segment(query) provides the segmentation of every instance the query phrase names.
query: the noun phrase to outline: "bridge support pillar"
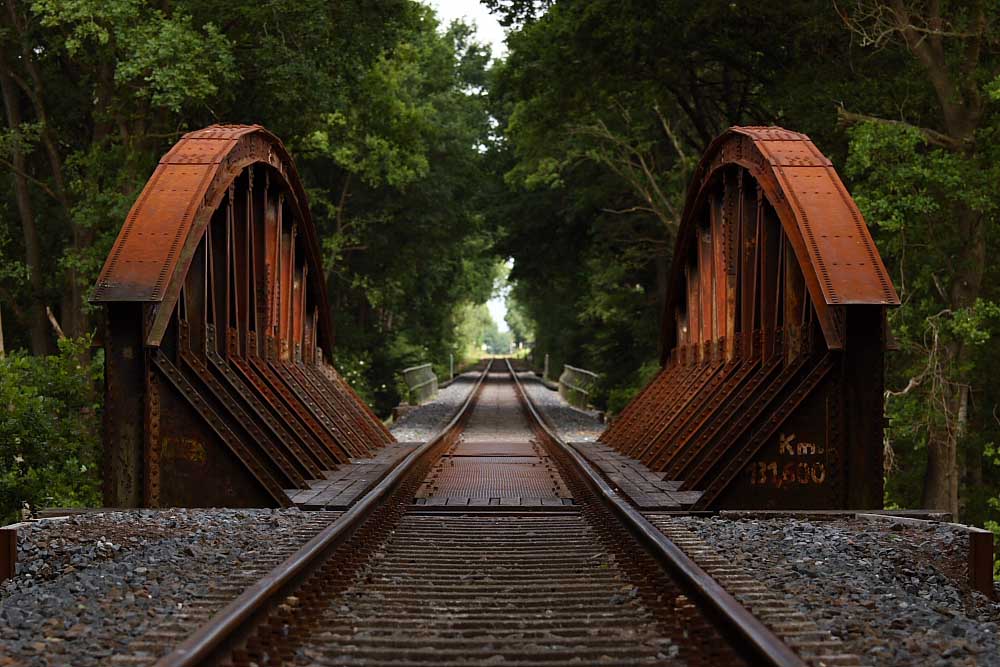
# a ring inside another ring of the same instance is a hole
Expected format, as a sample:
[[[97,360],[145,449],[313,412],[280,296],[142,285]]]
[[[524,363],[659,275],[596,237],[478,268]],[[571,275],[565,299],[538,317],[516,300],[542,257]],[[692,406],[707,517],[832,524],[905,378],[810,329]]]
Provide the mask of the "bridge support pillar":
[[[846,508],[851,509],[880,509],[883,505],[883,427],[885,325],[886,307],[879,305],[856,305],[847,311],[847,332],[842,364],[844,403],[845,442],[848,465],[845,471],[847,489]]]
[[[143,503],[143,456],[145,436],[145,350],[142,338],[143,327],[142,305],[135,303],[110,303],[106,311],[105,359],[106,399],[104,414],[105,440],[105,459],[103,493],[105,507],[140,507]]]

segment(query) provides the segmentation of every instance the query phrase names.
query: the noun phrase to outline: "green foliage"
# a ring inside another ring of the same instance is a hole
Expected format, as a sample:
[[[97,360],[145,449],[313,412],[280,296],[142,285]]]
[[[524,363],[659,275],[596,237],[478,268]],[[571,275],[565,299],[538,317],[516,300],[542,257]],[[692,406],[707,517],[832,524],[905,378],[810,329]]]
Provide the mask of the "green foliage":
[[[509,354],[514,337],[510,331],[501,332],[496,321],[492,317],[485,303],[479,304],[467,304],[461,309],[458,326],[458,334],[462,352],[458,358],[464,363],[480,358],[484,353],[494,355]]]
[[[486,6],[491,12],[497,14],[499,23],[505,27],[520,26],[531,22],[553,5],[556,0],[482,0],[482,4]]]
[[[458,335],[463,344],[463,353],[462,357],[466,359],[481,356],[485,342],[485,333],[493,324],[491,315],[485,303],[477,304],[464,304],[460,310],[458,322]]]
[[[984,452],[994,467],[1000,470],[1000,449],[992,442],[985,444]],[[994,533],[994,544],[1000,544],[1000,521],[994,520],[985,520],[984,527]],[[1000,513],[1000,495],[988,498],[987,503],[990,508],[994,511]],[[1000,580],[1000,555],[994,553],[994,578]]]
[[[967,238],[957,224],[949,223],[968,211],[991,230],[997,226],[1000,203],[994,189],[1000,170],[992,155],[976,151],[959,153],[931,145],[924,134],[912,126],[868,122],[852,127],[845,173],[851,178],[854,197],[876,235],[883,258],[894,271],[894,281],[905,306],[890,313],[890,323],[901,350],[891,356],[887,383],[891,393],[886,404],[894,467],[886,481],[890,500],[903,506],[921,506],[922,473],[926,466],[928,442],[935,432],[957,428],[943,407],[950,387],[969,382],[979,389],[973,400],[991,406],[998,399],[988,369],[997,366],[994,352],[987,343],[1000,331],[1000,295],[986,279],[983,294],[967,305],[955,306],[952,302],[952,280],[961,267],[954,262]],[[1000,437],[1000,430],[990,415],[972,416],[970,432],[959,445],[978,479],[1000,481],[1000,466],[981,457],[985,440]],[[982,523],[990,511],[990,496],[981,482],[967,481],[962,494],[967,519]],[[959,356],[946,354],[949,349],[959,350]],[[997,235],[990,231],[991,248]],[[997,489],[996,482],[984,486]]]
[[[515,296],[513,292],[509,290],[505,297],[505,305],[506,309],[505,320],[516,345],[530,347],[534,339],[534,324],[525,307]]]
[[[998,205],[995,195],[995,182],[1000,173],[1000,165],[930,146],[918,129],[905,125],[890,125],[868,122],[856,125],[849,132],[850,141],[845,173],[855,184],[853,194],[870,224],[891,232],[916,231],[929,233],[934,229],[940,229],[942,215],[947,215],[960,201],[978,213],[991,216],[996,214]],[[898,251],[900,240],[891,245],[886,239],[890,251]],[[947,234],[938,240],[948,241]]]
[[[100,504],[99,487],[101,382],[103,373],[103,355],[89,356],[90,336],[75,340],[60,340],[58,355],[33,357],[19,351],[0,358],[0,522],[12,521],[24,502],[36,506],[95,506]]]
[[[15,258],[9,249],[11,244],[8,231],[0,226],[0,286],[7,286],[15,291],[28,283],[28,269],[25,263]]]
[[[658,361],[648,361],[638,368],[633,379],[631,377],[628,382],[615,386],[608,390],[607,411],[613,414],[619,414],[625,407],[641,390],[647,384],[654,379],[661,369]]]
[[[1000,330],[997,326],[1000,315],[1000,304],[980,298],[971,306],[957,310],[950,321],[948,328],[950,334],[968,345],[980,346],[989,342],[994,331]]]
[[[512,351],[513,339],[510,331],[500,331],[494,320],[489,321],[494,325],[486,329],[484,336],[484,344],[486,348],[485,352],[492,355],[509,355]]]
[[[439,38],[432,28],[412,35],[391,52],[379,56],[361,81],[355,97],[346,111],[336,111],[323,115],[323,127],[310,136],[306,147],[330,156],[340,167],[358,176],[369,186],[376,187],[384,183],[396,188],[403,188],[429,173],[428,152],[438,133],[439,107],[435,97],[450,92],[455,61],[455,42]],[[425,21],[431,26],[436,25],[430,10],[426,9]]]
[[[119,228],[144,184],[144,179],[138,174],[139,166],[148,164],[152,157],[145,152],[123,145],[90,145],[87,149],[75,152],[67,158],[66,167],[68,186],[74,202],[70,212],[74,225],[90,237],[91,241],[88,245],[68,246],[59,262],[59,268],[65,271],[75,271],[81,288],[90,292],[118,233]],[[81,306],[89,311],[89,303]]]
[[[425,11],[411,31],[402,33],[394,49],[375,60],[368,75],[359,79],[347,112],[322,118],[323,126],[301,142],[309,158],[308,173],[319,186],[310,191],[317,222],[323,235],[338,334],[338,347],[357,352],[371,350],[369,382],[387,389],[375,392],[375,409],[384,414],[400,400],[391,379],[401,368],[430,361],[442,376],[450,354],[461,360],[468,357],[469,339],[460,326],[470,304],[484,303],[490,297],[497,269],[488,222],[480,212],[480,199],[493,188],[482,146],[490,141],[489,119],[482,90],[489,52],[471,40],[469,27],[456,23],[441,31],[434,17]]]
[[[371,355],[343,350],[335,350],[333,355],[335,367],[339,373],[351,386],[358,395],[365,401],[369,403],[373,402],[376,390],[384,392],[387,388],[385,384],[373,388],[368,378],[368,372],[371,365]]]
[[[130,99],[177,113],[185,106],[205,102],[214,96],[236,76],[230,43],[210,21],[195,29],[191,15],[177,9],[169,15],[142,0],[70,0],[34,0],[32,8],[43,27],[61,30],[63,37],[62,46],[70,57],[86,60],[92,57],[114,59],[113,79],[121,102]]]

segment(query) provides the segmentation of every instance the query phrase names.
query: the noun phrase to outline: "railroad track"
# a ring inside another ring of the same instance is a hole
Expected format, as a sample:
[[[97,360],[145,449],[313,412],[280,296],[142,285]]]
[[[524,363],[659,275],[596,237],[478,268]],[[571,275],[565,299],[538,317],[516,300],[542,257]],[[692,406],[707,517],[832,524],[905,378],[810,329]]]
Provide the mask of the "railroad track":
[[[528,400],[508,361],[489,364],[458,414],[437,436],[411,454],[366,496],[296,553],[247,590],[156,665],[163,667],[206,665],[522,665],[805,665],[803,659],[753,616],[660,531],[619,496],[576,452],[559,441]]]
[[[129,642],[125,651],[110,658],[109,663],[112,667],[146,667],[154,663],[156,658],[185,640],[190,633],[190,627],[209,622],[216,613],[270,570],[278,566],[301,546],[338,518],[342,512],[317,511],[308,513],[308,519],[302,524],[291,529],[289,535],[279,543],[263,546],[258,554],[254,554],[252,560],[233,568],[228,575],[206,589],[200,591],[170,618],[158,624],[135,641]]]

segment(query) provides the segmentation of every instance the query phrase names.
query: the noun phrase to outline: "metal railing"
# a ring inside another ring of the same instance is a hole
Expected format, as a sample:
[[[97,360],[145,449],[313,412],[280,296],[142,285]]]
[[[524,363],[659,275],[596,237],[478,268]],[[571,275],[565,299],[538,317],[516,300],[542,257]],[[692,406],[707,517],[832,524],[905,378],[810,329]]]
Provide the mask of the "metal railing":
[[[438,390],[438,380],[431,364],[429,363],[404,369],[402,373],[409,391],[408,402],[414,405],[420,405],[434,398]]]
[[[584,410],[589,404],[591,394],[598,378],[597,374],[587,370],[565,365],[559,379],[559,393],[569,404]]]

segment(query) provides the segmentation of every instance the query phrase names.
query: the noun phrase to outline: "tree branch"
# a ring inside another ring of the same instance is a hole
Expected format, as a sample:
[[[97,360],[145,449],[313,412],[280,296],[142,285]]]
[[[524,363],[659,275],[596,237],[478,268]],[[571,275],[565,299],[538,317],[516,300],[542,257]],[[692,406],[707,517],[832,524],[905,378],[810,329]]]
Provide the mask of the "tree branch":
[[[851,125],[866,122],[876,123],[882,125],[905,127],[917,131],[930,144],[955,151],[962,149],[963,142],[943,133],[934,130],[913,125],[906,122],[851,112],[840,106],[837,111],[838,122],[843,125]]]
[[[17,167],[14,164],[3,158],[0,158],[0,164],[6,166],[14,172],[37,185],[47,194],[55,200],[56,202],[61,203],[60,199],[52,189],[48,185]]]
[[[632,213],[641,212],[651,213],[655,215],[657,213],[652,208],[640,206],[634,206],[624,209],[619,209],[601,208],[600,210],[607,213],[619,215],[624,215]]]
[[[54,315],[50,307],[46,305],[45,309],[46,315],[51,325],[59,340],[64,340],[66,336],[58,321]]]

